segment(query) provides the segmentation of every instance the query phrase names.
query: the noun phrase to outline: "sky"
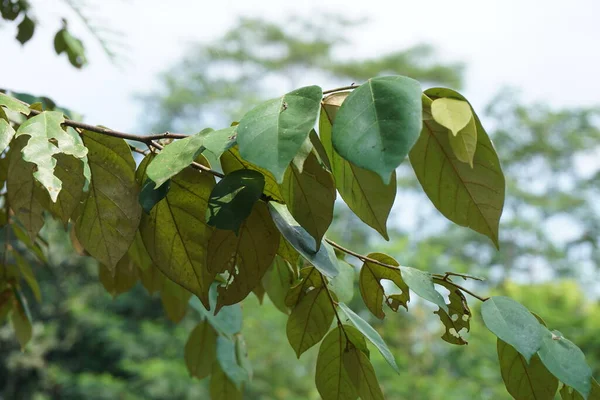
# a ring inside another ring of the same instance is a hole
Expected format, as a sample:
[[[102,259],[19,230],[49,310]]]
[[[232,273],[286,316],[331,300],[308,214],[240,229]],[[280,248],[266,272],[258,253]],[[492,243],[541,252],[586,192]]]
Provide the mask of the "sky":
[[[191,43],[206,42],[216,38],[233,26],[239,16],[263,17],[271,20],[326,11],[353,18],[367,17],[370,21],[362,29],[349,33],[351,56],[360,58],[409,47],[421,43],[434,44],[444,61],[462,61],[467,65],[465,94],[479,111],[504,87],[517,88],[526,101],[544,101],[556,107],[600,105],[600,81],[597,77],[600,64],[600,55],[598,51],[600,3],[594,0],[555,1],[511,0],[496,1],[446,0],[376,1],[360,2],[348,0],[259,1],[141,0],[87,0],[89,12],[104,25],[123,33],[121,41],[127,45],[126,61],[117,66],[110,61],[79,20],[61,0],[30,0],[39,14],[41,24],[32,40],[22,47],[13,37],[14,25],[0,26],[0,87],[51,97],[60,105],[76,110],[85,116],[87,122],[138,134],[145,111],[134,96],[157,89],[157,75],[178,62]],[[64,56],[58,57],[53,53],[52,36],[60,27],[61,17],[68,17],[72,34],[84,39],[90,64],[81,70],[74,70]]]

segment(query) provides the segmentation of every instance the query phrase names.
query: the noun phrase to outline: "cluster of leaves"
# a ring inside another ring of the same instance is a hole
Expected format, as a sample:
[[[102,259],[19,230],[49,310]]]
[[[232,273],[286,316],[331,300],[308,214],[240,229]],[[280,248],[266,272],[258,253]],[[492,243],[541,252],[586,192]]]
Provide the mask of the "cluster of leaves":
[[[240,302],[252,292],[261,299],[266,293],[279,310],[288,315],[287,338],[298,357],[320,342],[316,371],[316,386],[323,399],[382,399],[383,394],[370,361],[369,341],[396,371],[397,363],[379,333],[347,306],[355,272],[342,259],[347,254],[363,261],[359,278],[360,293],[368,309],[378,318],[384,318],[383,304],[394,312],[410,302],[410,291],[439,307],[436,312],[446,329],[442,340],[464,346],[472,317],[464,292],[484,301],[482,313],[484,323],[499,339],[499,359],[507,389],[516,399],[553,398],[560,380],[562,398],[596,398],[597,386],[580,350],[557,332],[550,332],[522,305],[504,297],[480,298],[453,281],[455,274],[438,275],[400,264],[390,256],[376,252],[363,257],[326,238],[338,192],[356,216],[387,239],[387,219],[396,195],[395,170],[408,156],[418,181],[433,204],[448,220],[489,237],[497,247],[499,222],[504,202],[505,181],[495,149],[470,104],[459,93],[438,87],[423,92],[418,81],[402,76],[376,77],[359,86],[324,93],[319,86],[304,87],[258,105],[230,127],[215,131],[208,129],[190,137],[169,134],[141,137],[76,123],[59,111],[44,111],[39,104],[30,106],[0,93],[0,141],[7,189],[3,206],[5,228],[33,250],[47,211],[69,228],[74,245],[100,262],[100,281],[114,295],[129,290],[139,278],[150,293],[159,291],[171,319],[182,319],[188,303],[203,316],[186,343],[186,363],[191,374],[201,379],[211,374],[211,398],[239,399],[252,374],[241,332]],[[31,338],[31,325],[19,278],[35,286],[32,270],[21,266],[18,247],[5,249],[0,301],[1,315],[9,315],[22,346]],[[138,140],[148,145],[149,151],[133,148],[124,139]],[[131,150],[146,155],[137,165]],[[169,143],[156,142],[162,137],[175,140]],[[449,291],[447,302],[438,288]]]

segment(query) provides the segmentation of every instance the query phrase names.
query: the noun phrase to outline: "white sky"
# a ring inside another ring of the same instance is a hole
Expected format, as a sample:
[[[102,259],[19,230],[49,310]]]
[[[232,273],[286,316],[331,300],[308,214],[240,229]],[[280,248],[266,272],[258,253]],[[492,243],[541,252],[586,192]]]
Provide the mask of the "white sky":
[[[157,74],[177,62],[190,42],[210,40],[219,36],[235,23],[237,16],[260,16],[273,19],[322,10],[356,18],[368,17],[371,22],[350,37],[356,45],[352,52],[357,57],[374,55],[424,42],[435,45],[446,61],[465,61],[467,68],[465,94],[479,110],[503,87],[508,85],[519,88],[527,100],[544,100],[556,106],[600,105],[600,53],[597,48],[600,37],[600,2],[593,0],[520,0],[489,1],[453,0],[356,1],[348,0],[259,1],[141,0],[89,0],[93,13],[105,16],[105,24],[123,32],[129,48],[127,55],[130,61],[122,67],[113,66],[77,20],[60,0],[31,0],[38,11],[45,14],[33,40],[22,47],[13,38],[13,24],[0,29],[0,87],[49,96],[60,104],[85,114],[87,122],[105,125],[115,129],[137,132],[144,112],[132,96],[155,87]],[[51,40],[63,16],[69,17],[71,31],[86,42],[90,64],[79,72],[71,67],[64,56],[56,57]]]

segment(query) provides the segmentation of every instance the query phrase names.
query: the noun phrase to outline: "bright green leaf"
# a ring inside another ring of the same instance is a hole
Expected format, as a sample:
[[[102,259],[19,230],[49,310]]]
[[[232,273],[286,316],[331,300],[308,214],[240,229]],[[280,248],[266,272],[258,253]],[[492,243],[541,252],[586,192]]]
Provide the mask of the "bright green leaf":
[[[14,130],[8,121],[0,118],[0,152],[4,152],[13,138],[15,134]]]
[[[448,308],[442,295],[434,288],[432,277],[430,273],[413,268],[401,266],[400,269],[404,281],[412,291],[422,298],[431,302],[439,306],[443,310],[448,314]]]
[[[340,302],[338,305],[340,309],[344,312],[352,324],[378,349],[384,358],[396,372],[400,373],[399,368],[391,352],[377,331],[363,319],[355,313],[344,303]]]
[[[404,160],[419,136],[422,124],[422,95],[420,83],[405,76],[389,76],[370,79],[352,92],[340,107],[333,125],[332,136],[333,147],[343,158],[360,167],[377,173],[385,184],[389,183],[393,172]]]
[[[211,374],[213,364],[216,360],[216,348],[217,334],[207,321],[201,321],[191,332],[185,346],[184,353],[185,362],[190,375],[199,379],[203,379]]]
[[[367,356],[356,347],[351,346],[343,352],[343,362],[344,368],[348,374],[352,383],[355,387],[361,399],[362,400],[384,400],[383,394],[380,387],[373,367]]]
[[[337,275],[338,271],[337,264],[337,258],[331,246],[325,243],[315,253],[315,242],[312,236],[294,220],[285,205],[269,202],[269,210],[277,227],[285,239],[310,263],[326,276],[331,278]]]
[[[213,157],[218,160],[224,152],[228,150],[236,144],[237,130],[236,126],[226,128],[215,131],[210,131],[204,130],[199,134],[203,136],[203,153],[206,157],[206,152],[210,152]]]
[[[263,103],[250,111],[242,118],[237,128],[238,135],[237,139],[242,157],[252,163],[269,170],[280,184],[289,164],[299,151],[317,120],[322,94],[321,88],[317,86],[309,86],[295,90],[280,97]]]
[[[325,98],[319,122],[320,138],[328,158],[334,178],[336,187],[342,198],[351,210],[365,223],[381,234],[385,239],[389,240],[386,223],[396,195],[396,177],[394,172],[390,183],[387,185],[373,172],[359,167],[342,158],[333,147],[331,139],[332,122],[345,97],[344,93],[336,93]]]
[[[164,147],[162,151],[156,155],[147,168],[146,173],[149,178],[156,183],[155,189],[157,189],[171,178],[187,167],[196,159],[203,149],[202,147],[204,139],[201,134],[196,134],[183,139],[176,140]]]
[[[448,140],[454,154],[459,161],[469,164],[472,169],[473,167],[473,159],[476,151],[477,143],[477,128],[474,116],[465,128],[464,128],[455,136],[449,132]]]
[[[460,131],[471,121],[473,113],[472,112],[469,103],[465,101],[451,98],[440,98],[433,100],[430,106],[433,119],[439,124],[450,130],[453,136],[457,136]]]
[[[354,400],[358,398],[358,394],[354,386],[348,373],[344,367],[343,358],[344,351],[348,344],[344,332],[338,325],[326,336],[320,346],[316,364],[315,381],[317,389],[323,400]]]
[[[515,348],[525,359],[528,362],[535,353],[539,350],[542,343],[542,326],[535,317],[524,306],[513,300],[507,297],[501,296],[494,296],[484,302],[481,308],[482,318],[487,328],[499,338]]]
[[[30,111],[27,105],[19,101],[12,97],[0,92],[0,105],[10,110],[20,113],[24,115],[29,115]]]
[[[516,351],[515,348],[498,338],[497,343],[497,349],[502,377],[508,392],[517,400],[553,400],[558,386],[558,381],[544,366],[537,355],[534,355],[528,363],[523,356]]]

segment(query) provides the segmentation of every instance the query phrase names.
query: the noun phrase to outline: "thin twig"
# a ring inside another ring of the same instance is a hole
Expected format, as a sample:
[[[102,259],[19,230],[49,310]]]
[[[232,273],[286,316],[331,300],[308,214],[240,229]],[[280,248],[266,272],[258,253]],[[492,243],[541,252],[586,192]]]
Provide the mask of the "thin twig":
[[[359,85],[351,84],[353,85],[345,86],[333,89],[323,91],[323,94],[328,94],[332,93],[346,90],[350,90],[355,89],[361,85]]]
[[[490,297],[482,297],[459,285],[452,281],[443,279],[442,277],[435,275],[432,280],[442,282],[449,284],[466,293],[483,302],[487,301]]]
[[[323,274],[319,273],[324,289],[325,289],[328,296],[338,324],[338,325],[343,332],[346,338],[347,343],[351,342],[350,341],[350,340],[345,329],[343,328],[343,324],[336,308],[337,302],[335,302],[323,275]]]

